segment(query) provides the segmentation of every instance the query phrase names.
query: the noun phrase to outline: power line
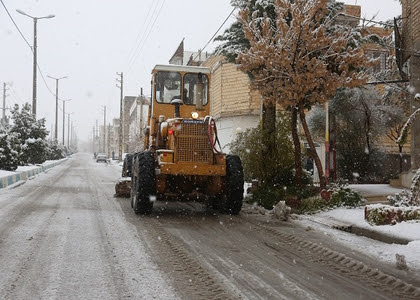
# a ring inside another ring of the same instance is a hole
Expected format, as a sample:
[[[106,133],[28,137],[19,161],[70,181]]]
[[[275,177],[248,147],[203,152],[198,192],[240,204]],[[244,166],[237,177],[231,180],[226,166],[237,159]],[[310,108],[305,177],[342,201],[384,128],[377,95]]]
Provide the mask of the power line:
[[[32,47],[24,36],[23,34],[16,23],[11,15],[8,10],[3,1],[4,0],[0,0],[0,1],[2,4],[6,12],[16,28],[21,36],[29,47],[32,49]]]
[[[236,9],[236,7],[235,6],[227,17],[219,27],[217,30],[209,40],[206,44],[199,52],[195,57],[194,60],[197,59],[197,58],[201,53],[210,43],[213,40],[216,35],[224,25],[231,16]]]
[[[134,51],[130,57],[129,62],[129,66],[130,68],[135,61],[137,57],[137,53],[139,52],[139,48],[140,48],[144,47],[142,46],[146,38],[145,38],[153,27],[154,23],[158,16],[163,5],[164,0],[158,12],[158,9],[159,1],[157,1],[153,12],[148,20],[147,24],[143,33],[135,48],[134,47]]]
[[[9,17],[18,31],[21,36],[24,40],[31,50],[32,54],[33,52],[33,48],[27,40],[14,20],[4,3],[3,0],[0,0],[0,1],[2,4]],[[47,89],[51,94],[55,96],[55,95],[50,88],[47,83],[40,67],[38,63],[37,64],[37,68]]]
[[[13,96],[17,102],[14,103],[18,104],[22,104],[22,106],[25,102],[17,93],[14,89],[10,83],[8,86],[13,95]]]
[[[153,1],[151,5],[150,4],[149,9],[141,27],[140,28],[144,30],[142,32],[140,29],[136,37],[135,42],[129,52],[128,58],[129,60],[130,61],[133,54],[134,54],[136,46],[143,37],[144,33],[146,27],[144,26],[149,18],[150,12],[151,12],[154,5],[155,3],[157,7],[158,1]],[[141,38],[140,39],[140,34],[143,33],[141,36]]]
[[[139,43],[136,49],[136,53],[134,54],[133,58],[129,64],[128,72],[129,71],[130,71],[136,60],[138,56],[138,54],[143,48],[149,36],[152,31],[155,24],[161,12],[166,0],[163,0],[163,1],[159,9],[151,26],[148,31],[146,36],[143,40],[141,44]]]
[[[46,81],[45,76],[44,76],[38,63],[37,64],[37,68],[45,85],[48,91],[54,96],[56,96],[54,92],[51,90]]]

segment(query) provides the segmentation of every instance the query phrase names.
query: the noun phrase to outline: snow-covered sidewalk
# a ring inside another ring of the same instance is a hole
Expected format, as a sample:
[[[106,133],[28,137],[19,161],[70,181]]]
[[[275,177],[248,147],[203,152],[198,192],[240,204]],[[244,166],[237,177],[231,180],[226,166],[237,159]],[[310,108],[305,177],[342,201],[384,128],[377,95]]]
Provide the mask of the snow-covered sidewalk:
[[[348,187],[357,191],[365,198],[374,197],[393,195],[402,191],[404,189],[393,187],[388,184],[349,184]]]
[[[297,222],[304,226],[308,226],[316,230],[323,232],[338,242],[375,259],[392,264],[396,263],[396,254],[405,256],[408,268],[416,272],[420,272],[420,221],[411,221],[399,223],[395,225],[389,225],[375,226],[371,225],[364,220],[364,208],[354,208],[350,209],[344,208],[339,208],[311,215],[301,215],[293,222]],[[410,241],[407,245],[385,243],[374,239],[335,229],[329,225],[335,223],[349,224],[357,228],[365,229],[367,231],[372,231],[379,235],[385,235],[388,237],[402,239]]]
[[[62,164],[62,163],[68,159],[66,158],[59,160],[55,160],[45,161],[43,164],[27,166],[19,166],[16,171],[10,171],[0,170],[0,189],[7,187],[22,181],[22,182],[32,177],[42,173],[55,166]]]

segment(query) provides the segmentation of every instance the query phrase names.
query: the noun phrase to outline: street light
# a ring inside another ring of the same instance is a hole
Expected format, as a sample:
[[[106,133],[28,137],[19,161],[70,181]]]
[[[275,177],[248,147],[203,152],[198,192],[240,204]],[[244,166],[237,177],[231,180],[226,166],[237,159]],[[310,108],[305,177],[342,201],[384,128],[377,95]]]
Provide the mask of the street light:
[[[74,113],[73,112],[71,113],[67,113],[68,117],[68,131],[67,142],[67,146],[69,150],[70,147],[70,115]]]
[[[52,79],[56,80],[56,92],[55,97],[56,95],[56,105],[55,122],[55,139],[57,142],[58,138],[58,82],[59,80],[67,78],[67,76],[62,77],[58,78],[56,78],[48,75],[46,76]]]
[[[37,20],[40,19],[53,18],[56,16],[54,15],[50,15],[42,17],[34,17],[30,15],[29,15],[21,10],[17,9],[16,11],[21,14],[26,16],[32,18],[34,22],[34,38],[32,50],[33,54],[33,93],[32,108],[32,112],[36,119],[36,115],[37,93]]]
[[[62,134],[63,139],[63,143],[61,144],[65,145],[65,102],[69,101],[72,99],[68,99],[66,100],[62,100],[63,102],[63,134],[62,132],[63,136]]]

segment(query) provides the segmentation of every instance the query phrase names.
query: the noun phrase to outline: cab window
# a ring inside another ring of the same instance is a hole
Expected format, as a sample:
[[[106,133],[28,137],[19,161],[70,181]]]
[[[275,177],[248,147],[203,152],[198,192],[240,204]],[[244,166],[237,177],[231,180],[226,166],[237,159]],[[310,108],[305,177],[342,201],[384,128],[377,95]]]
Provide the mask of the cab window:
[[[184,104],[196,105],[197,101],[201,101],[202,105],[206,105],[208,101],[208,79],[207,75],[200,73],[196,74],[190,73],[184,74],[184,83],[183,96],[182,101],[183,99]]]
[[[170,103],[173,99],[177,98],[181,99],[181,77],[180,73],[176,72],[162,71],[157,71],[155,79],[155,98],[157,102],[162,103]]]

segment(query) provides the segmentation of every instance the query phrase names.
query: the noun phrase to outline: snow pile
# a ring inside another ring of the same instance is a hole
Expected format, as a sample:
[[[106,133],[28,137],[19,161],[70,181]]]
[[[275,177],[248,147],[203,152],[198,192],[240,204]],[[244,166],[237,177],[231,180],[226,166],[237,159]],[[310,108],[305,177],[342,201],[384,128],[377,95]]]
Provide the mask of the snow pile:
[[[286,205],[285,201],[279,201],[279,203],[274,206],[272,210],[267,209],[254,203],[253,205],[247,205],[242,208],[242,212],[248,214],[256,214],[265,215],[278,219],[282,221],[288,221],[291,212],[291,208],[290,207]]]
[[[286,205],[285,201],[281,201],[276,205],[274,206],[273,211],[273,215],[278,219],[283,221],[287,221],[290,215],[291,209],[291,208]]]

